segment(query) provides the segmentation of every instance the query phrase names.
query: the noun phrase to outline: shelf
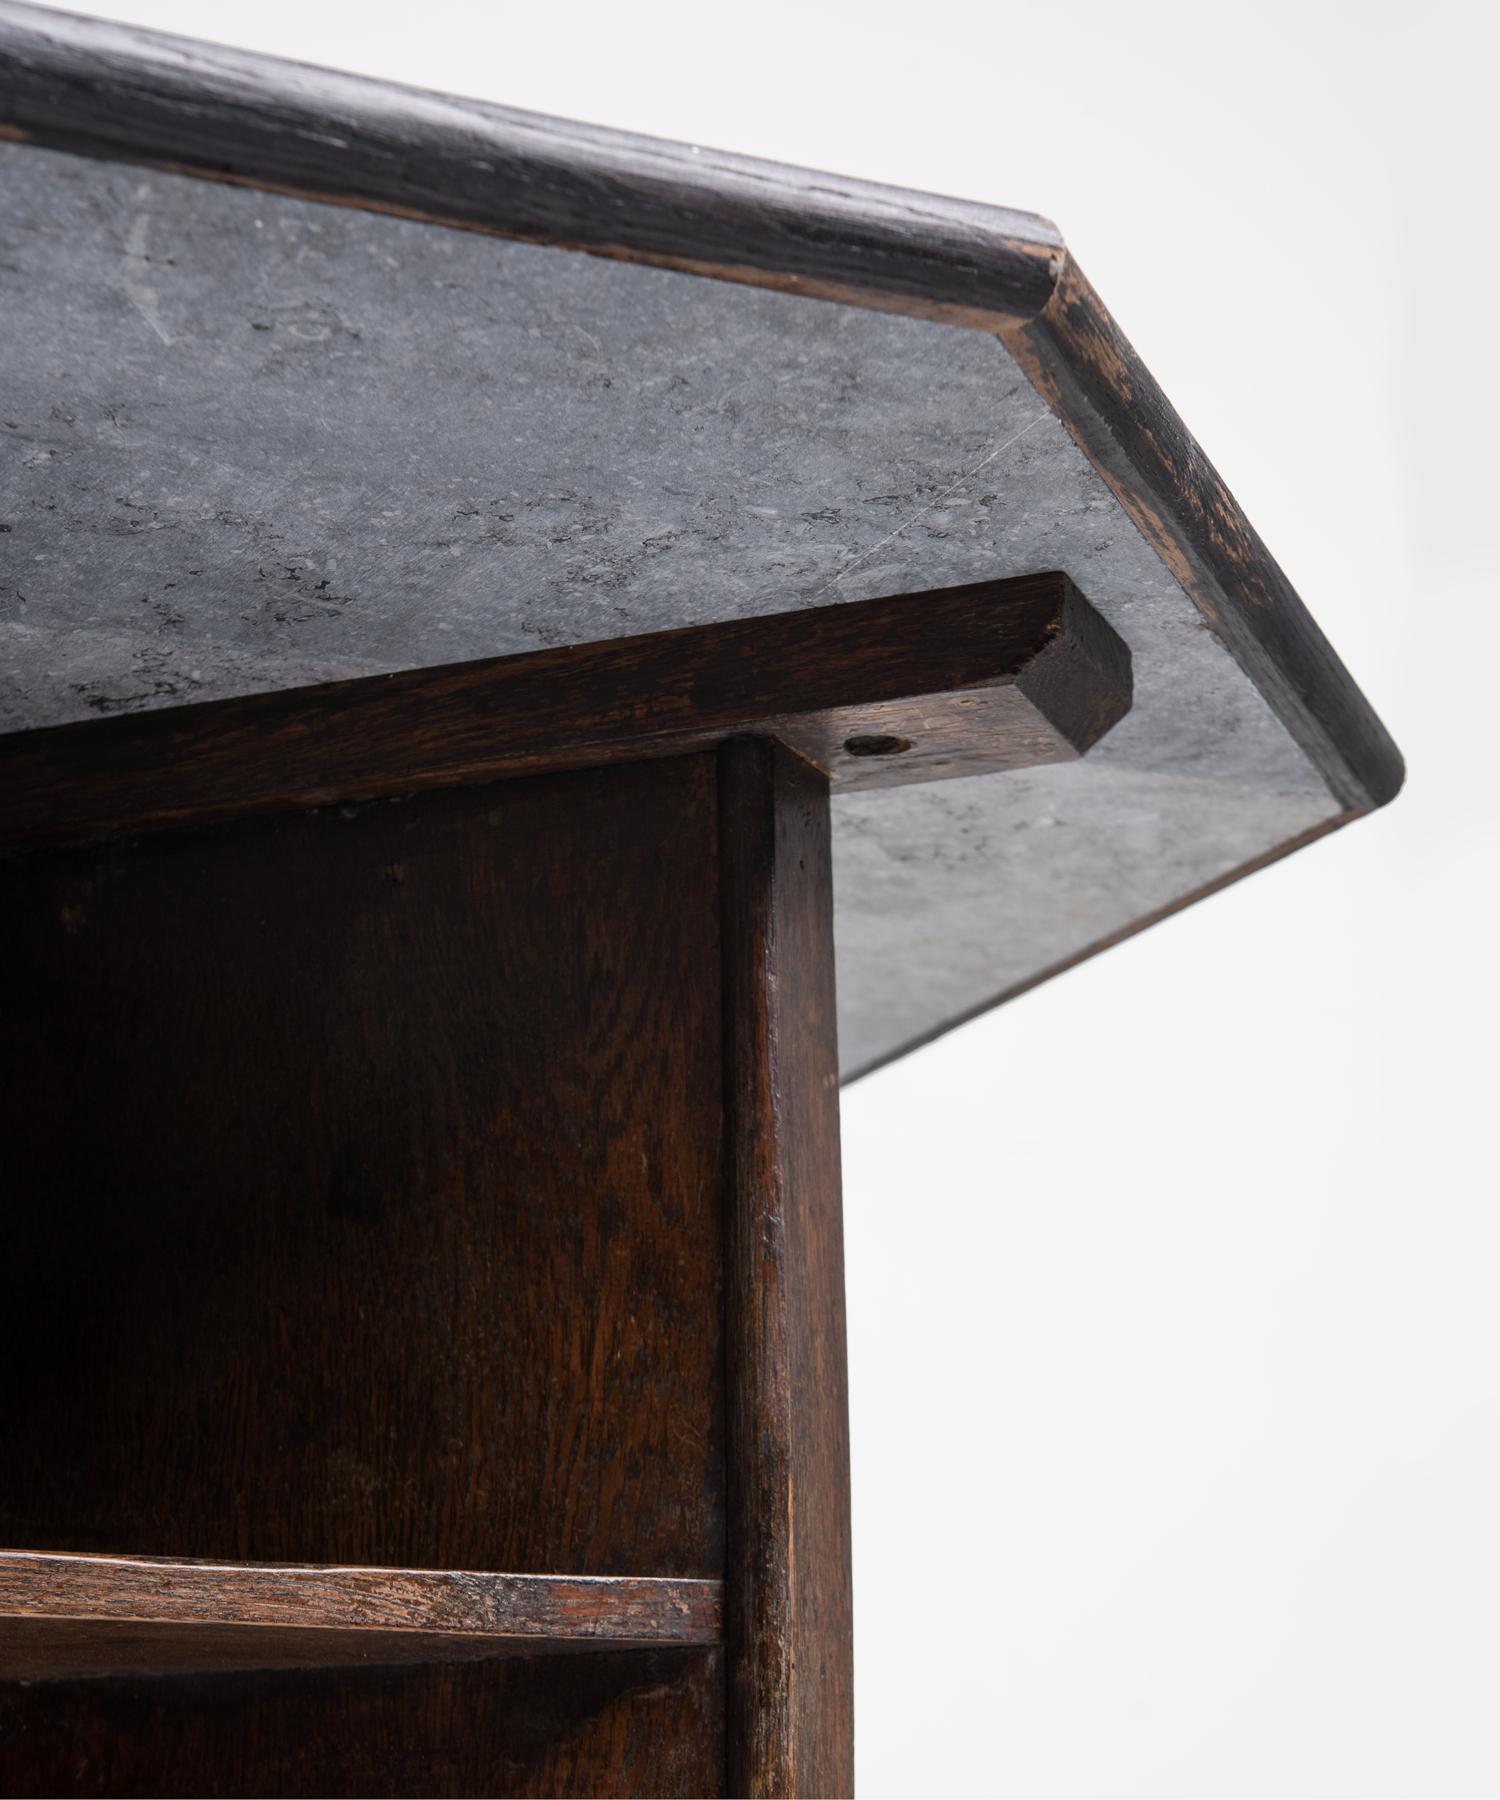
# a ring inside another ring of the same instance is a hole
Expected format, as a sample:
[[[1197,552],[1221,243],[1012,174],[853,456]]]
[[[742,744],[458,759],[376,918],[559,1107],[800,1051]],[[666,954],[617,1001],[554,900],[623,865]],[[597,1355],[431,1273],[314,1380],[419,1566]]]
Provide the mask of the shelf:
[[[0,1551],[0,1678],[33,1680],[102,1675],[444,1661],[593,1650],[714,1645],[722,1638],[722,1583],[711,1580],[529,1575],[307,1565],[281,1565]]]

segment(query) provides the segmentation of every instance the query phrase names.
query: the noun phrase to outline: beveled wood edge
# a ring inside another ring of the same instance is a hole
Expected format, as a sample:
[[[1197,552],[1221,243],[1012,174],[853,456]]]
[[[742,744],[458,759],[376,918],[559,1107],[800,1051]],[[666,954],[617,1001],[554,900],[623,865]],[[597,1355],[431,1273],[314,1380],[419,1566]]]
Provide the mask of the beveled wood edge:
[[[933,196],[446,95],[77,15],[0,0],[0,128],[10,138],[515,238],[868,304],[923,308],[934,316],[993,320],[997,308],[1026,315],[1044,305],[1060,238],[1049,220],[1003,208]]]
[[[831,828],[828,786],[816,773],[776,744],[740,739],[724,745],[718,755],[725,1090],[726,1610],[729,1793],[759,1795],[849,1795],[854,1785],[854,1704],[847,1363],[840,1164]]]
[[[412,792],[686,753],[747,733],[780,738],[834,782],[860,787],[958,776],[1070,759],[1083,753],[1130,709],[1129,648],[1061,573],[1050,572],[911,595],[833,604],[791,612],[74,723],[0,738],[0,848],[17,849],[316,807],[401,797]]]
[[[1213,466],[1074,261],[1062,267],[1048,303],[1033,319],[1005,323],[998,335],[1144,536],[1323,777],[1342,806],[1357,811],[1372,810],[1394,799],[1404,780],[1404,763],[1392,739]]]
[[[277,1630],[391,1633],[554,1642],[607,1640],[634,1643],[713,1645],[723,1641],[723,1583],[710,1579],[533,1575],[348,1566],[236,1563],[187,1559],[0,1550],[0,1619],[124,1623],[208,1629],[228,1625]]]
[[[890,188],[502,108],[0,0],[0,137],[683,271],[952,323],[998,336],[1346,808],[1368,810],[1394,798],[1405,772],[1393,741],[1223,483],[1077,268],[1055,226],[1036,215]]]

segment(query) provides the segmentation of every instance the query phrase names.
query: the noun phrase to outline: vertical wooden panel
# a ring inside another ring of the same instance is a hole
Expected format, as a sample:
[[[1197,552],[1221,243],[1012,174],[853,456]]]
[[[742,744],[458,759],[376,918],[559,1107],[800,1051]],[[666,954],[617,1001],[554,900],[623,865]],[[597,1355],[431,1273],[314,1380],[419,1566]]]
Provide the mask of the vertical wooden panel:
[[[0,932],[7,946],[0,1080],[7,1234],[0,1266],[0,1543],[19,1548],[557,1573],[720,1577],[723,1571],[722,1038],[715,760],[707,754],[206,829],[36,858],[0,869]],[[567,1657],[384,1674],[321,1671],[10,1689],[3,1697],[0,1788],[15,1792],[273,1793],[717,1792],[723,1784],[721,1657],[712,1649],[674,1658]]]
[[[713,759],[705,756],[544,778],[138,841],[0,870],[0,930],[7,947],[0,1080],[7,1204],[7,1253],[0,1260],[0,1542],[12,1548],[555,1573],[717,1577],[722,1571],[718,1158],[721,1033]]]
[[[730,1625],[727,1722],[719,1657],[539,1659],[536,1667],[194,1677],[10,1691],[0,1710],[22,1787],[33,1776],[60,1791],[717,1791],[838,1795],[853,1787],[847,1438],[827,784],[784,748],[747,740],[701,756],[170,836],[32,861],[10,869],[1,913],[12,949],[3,1094],[18,1204],[0,1314],[0,1424],[12,1478],[0,1477],[0,1532],[25,1547],[603,1573],[727,1576]]]
[[[726,1019],[728,1457],[729,1791],[753,1795],[841,1795],[853,1789],[852,1633],[846,1368],[828,794],[823,776],[777,745],[741,738],[720,751],[720,835]]]

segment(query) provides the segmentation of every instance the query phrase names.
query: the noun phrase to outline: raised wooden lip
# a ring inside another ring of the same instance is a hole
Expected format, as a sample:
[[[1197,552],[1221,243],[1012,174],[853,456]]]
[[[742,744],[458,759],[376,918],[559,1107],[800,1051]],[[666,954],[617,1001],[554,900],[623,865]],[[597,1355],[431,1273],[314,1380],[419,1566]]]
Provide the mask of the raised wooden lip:
[[[722,1581],[712,1579],[523,1574],[308,1564],[253,1563],[178,1558],[0,1550],[0,1618],[155,1625],[431,1634],[516,1640],[717,1644],[722,1638]]]
[[[1349,818],[1393,798],[1405,773],[1394,743],[1216,472],[1070,257],[1054,225],[1035,215],[890,188],[570,122],[0,0],[0,137],[704,275],[946,321],[997,335],[1317,768]]]
[[[1085,751],[1130,708],[1131,677],[1128,647],[1060,572],[855,602],[72,724],[0,738],[0,845],[12,848],[399,796],[416,791],[685,753],[740,735],[776,736],[840,787],[885,786],[1072,759]]]
[[[544,1575],[307,1564],[266,1564],[59,1552],[0,1551],[0,1679],[41,1680],[461,1661],[557,1654],[710,1649],[724,1642],[723,1582],[719,1579]]]
[[[1,123],[14,138],[497,235],[747,280],[869,304],[872,293],[958,321],[1035,313],[1045,303],[1062,241],[1054,225],[1034,214],[910,191],[539,114],[7,0],[0,8],[0,64],[7,76]]]

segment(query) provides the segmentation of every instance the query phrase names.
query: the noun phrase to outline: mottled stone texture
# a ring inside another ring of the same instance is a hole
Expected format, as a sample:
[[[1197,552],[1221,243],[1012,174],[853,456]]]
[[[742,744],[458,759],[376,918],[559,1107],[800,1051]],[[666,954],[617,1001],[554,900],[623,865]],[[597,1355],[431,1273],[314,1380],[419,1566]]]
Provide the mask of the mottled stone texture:
[[[1336,808],[1324,784],[996,341],[970,331],[34,150],[0,145],[0,311],[8,332],[0,413],[0,728],[11,728],[1051,568],[1064,568],[1133,647],[1134,711],[1082,764],[840,799],[834,813],[843,1066],[854,1071],[1328,817]]]

